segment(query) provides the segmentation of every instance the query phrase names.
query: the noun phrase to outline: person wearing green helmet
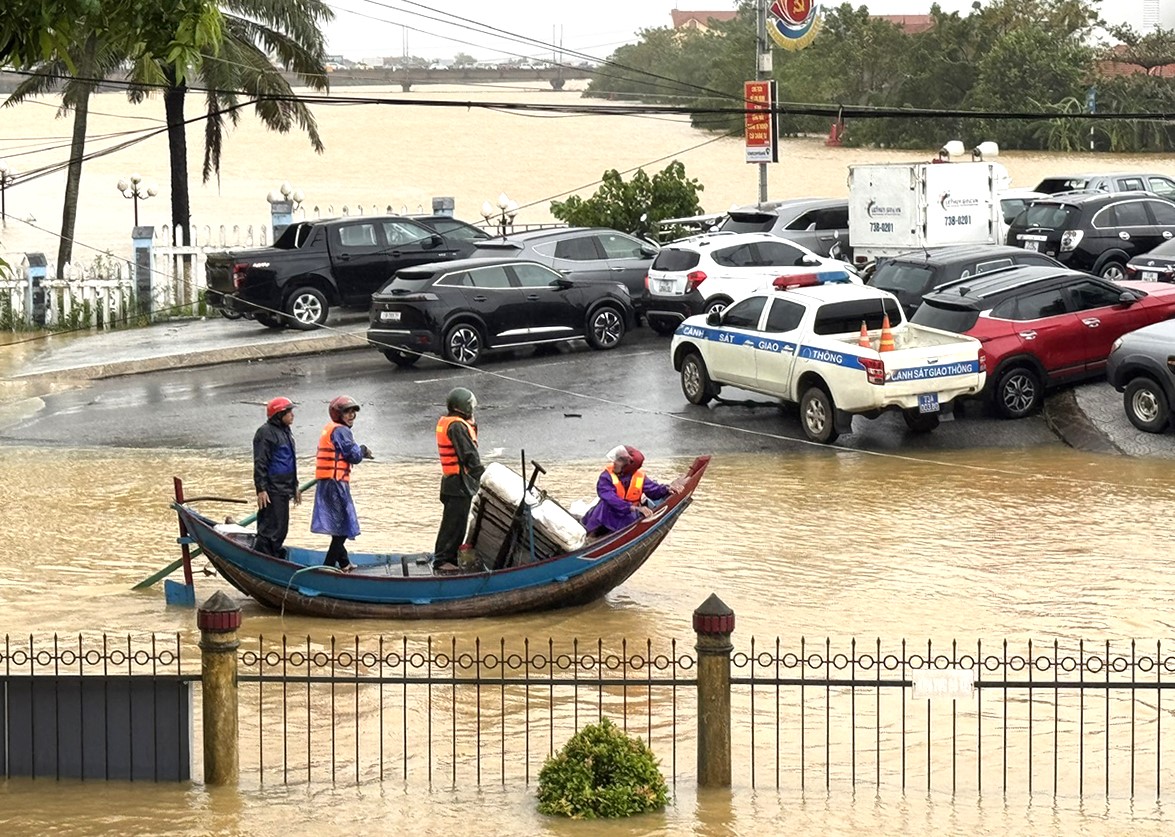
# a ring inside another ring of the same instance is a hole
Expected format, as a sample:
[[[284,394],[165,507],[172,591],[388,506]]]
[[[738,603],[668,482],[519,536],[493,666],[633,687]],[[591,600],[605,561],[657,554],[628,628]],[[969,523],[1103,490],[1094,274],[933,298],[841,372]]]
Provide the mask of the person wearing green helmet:
[[[450,391],[446,401],[447,413],[437,422],[436,439],[442,467],[440,498],[443,505],[443,514],[434,549],[433,565],[434,573],[458,572],[458,551],[464,539],[472,500],[480,485],[480,479],[485,469],[480,460],[477,441],[478,431],[474,416],[477,404],[475,395],[468,388],[458,387]]]

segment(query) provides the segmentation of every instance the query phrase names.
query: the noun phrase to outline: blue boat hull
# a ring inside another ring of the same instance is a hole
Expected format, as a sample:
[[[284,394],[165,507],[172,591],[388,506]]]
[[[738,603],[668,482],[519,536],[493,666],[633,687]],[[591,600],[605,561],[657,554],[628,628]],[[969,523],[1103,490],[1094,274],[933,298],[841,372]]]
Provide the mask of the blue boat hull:
[[[214,522],[183,504],[174,504],[184,526],[222,576],[242,592],[266,606],[294,614],[341,618],[371,618],[404,619],[500,616],[572,606],[596,600],[622,583],[648,559],[688,506],[710,459],[698,457],[683,480],[683,491],[670,496],[652,515],[621,531],[592,542],[576,551],[533,563],[494,571],[451,575],[435,575],[413,555],[351,553],[358,570],[347,574],[322,565],[323,553],[291,547],[285,560],[251,550],[248,539],[216,531]]]

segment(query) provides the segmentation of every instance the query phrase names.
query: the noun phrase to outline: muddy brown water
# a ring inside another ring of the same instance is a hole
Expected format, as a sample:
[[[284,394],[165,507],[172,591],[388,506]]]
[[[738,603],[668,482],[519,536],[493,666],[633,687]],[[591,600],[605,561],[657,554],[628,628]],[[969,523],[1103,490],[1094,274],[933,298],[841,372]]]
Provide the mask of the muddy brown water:
[[[943,454],[931,459],[837,451],[733,455],[714,461],[692,508],[646,566],[603,601],[570,611],[460,623],[329,622],[282,616],[245,603],[245,633],[315,638],[428,635],[465,642],[513,637],[692,641],[689,614],[712,591],[737,612],[736,645],[828,637],[946,642],[1163,639],[1170,636],[1175,587],[1165,570],[1172,551],[1175,476],[1167,463],[1086,454],[1057,445],[1023,450],[984,449]],[[488,786],[430,790],[393,784],[257,786],[215,793],[198,784],[183,787],[13,780],[0,783],[0,823],[8,834],[245,834],[399,832],[408,822],[419,833],[681,834],[846,833],[1168,833],[1170,814],[1152,798],[1085,799],[902,790],[896,787],[796,791],[794,784],[751,790],[743,769],[732,795],[699,793],[679,783],[674,804],[662,815],[614,824],[555,823],[534,814],[533,789]],[[549,220],[545,199],[594,181],[605,168],[627,168],[676,154],[707,187],[702,200],[710,211],[754,199],[757,174],[734,141],[711,142],[680,120],[593,117],[535,118],[477,110],[348,107],[317,110],[329,152],[317,158],[299,138],[266,134],[247,117],[229,138],[221,182],[194,190],[193,209],[199,223],[266,223],[265,193],[285,179],[307,192],[308,203],[425,205],[433,194],[456,195],[458,215],[474,219],[481,202],[504,190],[519,203],[541,201],[518,220]],[[250,462],[239,454],[79,449],[0,447],[0,631],[13,637],[164,631],[195,643],[192,611],[165,607],[160,589],[132,593],[130,586],[176,556],[169,476],[179,473],[202,493],[248,496]],[[439,514],[434,468],[417,463],[371,463],[354,485],[365,531],[355,548],[429,549]],[[135,171],[165,183],[166,142],[161,138],[86,165],[78,238],[99,250],[116,249],[128,236],[130,208],[113,190],[114,181]],[[843,194],[847,163],[923,158],[908,151],[828,149],[816,140],[788,141],[770,175],[772,195]],[[1168,168],[1165,160],[1140,156],[1009,154],[1004,159],[1018,187],[1057,171]],[[1,153],[69,132],[48,107],[29,105],[5,113],[0,125]],[[51,178],[9,191],[8,211],[52,227],[61,183]],[[591,492],[597,462],[553,462],[547,489],[566,502]],[[152,114],[106,94],[94,104],[93,133],[126,129],[129,117]],[[421,87],[410,98],[567,100],[549,91],[460,91]],[[44,235],[10,220],[0,250],[52,249]],[[294,512],[293,537],[310,544],[308,503]],[[146,223],[161,223],[167,214],[163,197],[140,207]],[[649,463],[658,478],[685,469],[683,460]],[[217,578],[198,577],[199,599],[227,586]],[[65,152],[32,155],[17,167],[29,169]],[[0,348],[11,362],[30,350],[21,343]],[[26,410],[28,389],[7,384],[1,396],[19,395]]]

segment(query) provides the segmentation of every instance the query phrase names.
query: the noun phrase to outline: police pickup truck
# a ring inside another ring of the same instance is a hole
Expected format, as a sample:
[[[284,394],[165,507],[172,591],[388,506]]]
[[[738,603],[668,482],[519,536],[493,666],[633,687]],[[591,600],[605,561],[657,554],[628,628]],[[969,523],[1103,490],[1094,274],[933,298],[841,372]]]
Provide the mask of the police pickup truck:
[[[870,286],[824,281],[815,274],[777,278],[772,289],[756,292],[718,313],[687,318],[676,330],[670,347],[674,369],[680,372],[683,392],[691,404],[704,405],[717,396],[725,384],[799,404],[803,432],[812,441],[832,444],[841,433],[850,433],[852,415],[875,418],[888,409],[901,410],[909,427],[916,432],[931,432],[955,399],[980,393],[986,378],[985,357],[978,339],[908,323],[895,296]],[[882,344],[892,341],[894,348],[881,352]],[[882,329],[886,316],[892,327],[887,333]],[[868,333],[867,340],[860,332],[863,323]]]

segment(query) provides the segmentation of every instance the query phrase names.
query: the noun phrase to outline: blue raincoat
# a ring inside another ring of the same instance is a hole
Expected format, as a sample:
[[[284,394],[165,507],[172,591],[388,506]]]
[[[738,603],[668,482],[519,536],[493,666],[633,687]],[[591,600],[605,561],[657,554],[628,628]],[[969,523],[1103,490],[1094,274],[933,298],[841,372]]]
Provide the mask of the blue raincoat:
[[[353,538],[361,534],[356,510],[351,495],[349,482],[329,479],[319,479],[317,483],[310,531],[320,534]],[[332,431],[331,440],[342,459],[354,465],[363,460],[361,448],[354,440],[351,429],[340,425]]]

